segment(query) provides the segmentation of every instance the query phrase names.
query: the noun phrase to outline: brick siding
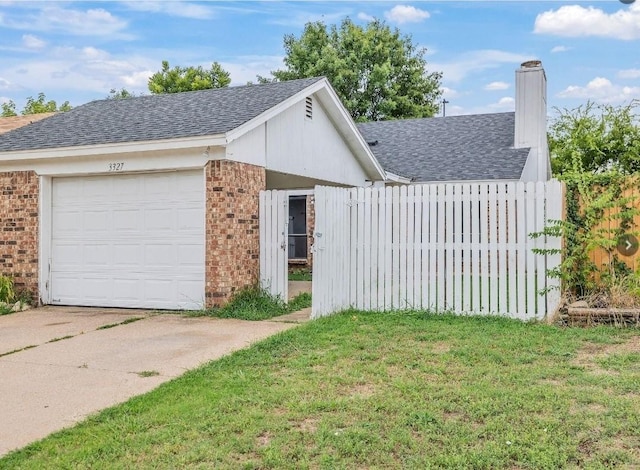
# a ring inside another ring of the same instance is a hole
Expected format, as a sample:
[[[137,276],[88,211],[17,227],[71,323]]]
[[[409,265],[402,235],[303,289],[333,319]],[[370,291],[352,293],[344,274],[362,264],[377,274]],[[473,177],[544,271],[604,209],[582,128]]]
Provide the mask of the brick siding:
[[[206,168],[206,275],[205,302],[207,306],[222,305],[227,302],[237,289],[257,284],[259,275],[259,192],[266,188],[265,168],[237,162],[223,160],[209,162]]]
[[[29,293],[34,301],[38,301],[38,234],[39,226],[38,215],[39,193],[39,180],[34,171],[0,172],[0,187],[2,194],[0,206],[0,274],[11,276],[14,280],[14,286],[17,291],[24,291]]]

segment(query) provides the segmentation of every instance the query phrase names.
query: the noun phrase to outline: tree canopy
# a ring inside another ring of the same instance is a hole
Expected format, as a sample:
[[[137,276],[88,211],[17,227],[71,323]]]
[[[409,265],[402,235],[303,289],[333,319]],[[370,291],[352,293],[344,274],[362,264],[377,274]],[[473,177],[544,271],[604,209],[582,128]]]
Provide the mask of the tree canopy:
[[[636,112],[640,102],[636,100],[627,105],[616,107],[609,105],[598,105],[592,102],[570,110],[566,109],[559,111],[559,115],[550,126],[549,135],[549,145],[553,173],[560,175],[576,169],[576,164],[584,171],[597,173],[609,170],[616,170],[624,174],[628,174],[640,171],[640,118]]]
[[[28,97],[25,107],[21,112],[22,115],[38,114],[52,112],[62,112],[69,111],[72,107],[68,101],[63,102],[59,107],[55,100],[47,100],[45,94],[41,92],[35,100],[33,97]],[[1,116],[6,117],[16,116],[16,104],[11,100],[8,102],[2,103],[1,107],[2,111]]]
[[[217,62],[213,62],[210,69],[206,70],[200,66],[195,67],[191,66],[187,67],[176,66],[171,69],[168,61],[163,61],[161,71],[154,73],[149,79],[148,88],[152,94],[174,93],[215,88],[221,88],[226,87],[231,83],[230,74]]]
[[[122,88],[119,90],[112,88],[109,92],[107,99],[122,99],[131,98],[137,96],[135,92],[129,92],[126,88]]]
[[[349,19],[345,19],[339,26],[333,25],[329,28],[321,21],[308,23],[299,38],[289,34],[284,37],[285,68],[271,72],[274,77],[281,81],[318,76],[326,76],[355,121],[369,121],[408,118],[431,117],[439,110],[441,72],[426,72],[425,48],[415,46],[410,36],[402,35],[397,28],[393,30],[382,21],[373,20],[364,27],[355,24]]]

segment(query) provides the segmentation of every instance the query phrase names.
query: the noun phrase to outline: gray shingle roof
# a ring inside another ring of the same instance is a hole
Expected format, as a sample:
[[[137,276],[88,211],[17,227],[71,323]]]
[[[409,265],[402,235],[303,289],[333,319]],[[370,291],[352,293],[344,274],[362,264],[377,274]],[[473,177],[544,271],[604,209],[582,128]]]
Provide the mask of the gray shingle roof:
[[[320,77],[283,82],[197,91],[173,94],[151,95],[119,100],[106,100],[94,101],[77,107],[68,112],[58,114],[46,119],[7,133],[0,136],[0,152],[59,148],[103,144],[161,140],[177,138],[206,136],[224,133],[234,129],[322,79]]]
[[[359,130],[370,145],[371,150],[385,170],[420,182],[435,181],[483,180],[502,179],[519,179],[529,152],[529,148],[513,149],[515,113],[498,113],[493,114],[468,115],[420,119],[412,119],[363,123],[358,125]]]

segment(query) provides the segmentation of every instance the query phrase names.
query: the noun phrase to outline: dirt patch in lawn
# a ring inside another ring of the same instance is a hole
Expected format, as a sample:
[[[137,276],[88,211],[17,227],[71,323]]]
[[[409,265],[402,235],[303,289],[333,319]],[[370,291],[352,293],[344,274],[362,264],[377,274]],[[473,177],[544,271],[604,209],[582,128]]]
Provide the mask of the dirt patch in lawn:
[[[618,371],[609,368],[605,368],[601,366],[602,361],[615,356],[635,354],[640,354],[640,336],[633,336],[623,342],[615,344],[586,343],[582,348],[578,350],[576,356],[572,362],[573,365],[580,366],[592,373],[600,375],[617,375]]]

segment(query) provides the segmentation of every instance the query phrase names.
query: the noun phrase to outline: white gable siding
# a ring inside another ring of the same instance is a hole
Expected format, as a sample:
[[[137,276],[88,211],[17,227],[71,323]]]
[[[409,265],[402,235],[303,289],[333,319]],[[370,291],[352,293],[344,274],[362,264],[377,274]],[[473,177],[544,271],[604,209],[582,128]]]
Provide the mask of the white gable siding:
[[[228,144],[226,150],[226,158],[230,160],[266,167],[267,166],[266,155],[266,138],[265,127],[269,123],[262,124]]]
[[[343,185],[362,186],[367,184],[367,176],[344,140],[328,117],[318,100],[313,98],[313,118],[309,119],[305,117],[305,100],[300,101],[290,108],[267,122],[266,135],[266,168],[270,170],[307,177]]]

